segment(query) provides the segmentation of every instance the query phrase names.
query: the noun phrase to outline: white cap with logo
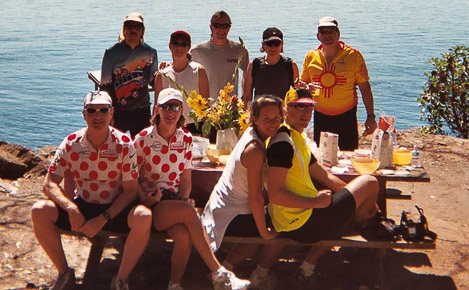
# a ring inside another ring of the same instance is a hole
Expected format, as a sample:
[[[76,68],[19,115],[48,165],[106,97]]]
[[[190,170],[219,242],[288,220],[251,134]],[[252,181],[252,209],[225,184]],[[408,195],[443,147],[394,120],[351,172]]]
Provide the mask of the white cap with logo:
[[[108,93],[105,91],[95,91],[87,94],[84,99],[84,107],[91,104],[100,104],[112,106],[112,100]]]

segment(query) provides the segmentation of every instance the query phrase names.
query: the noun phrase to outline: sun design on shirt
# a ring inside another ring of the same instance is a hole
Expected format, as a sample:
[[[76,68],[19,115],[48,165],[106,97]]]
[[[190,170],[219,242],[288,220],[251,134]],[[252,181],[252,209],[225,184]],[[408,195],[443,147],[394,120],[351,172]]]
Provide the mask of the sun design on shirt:
[[[323,66],[323,71],[322,73],[318,75],[314,75],[313,80],[313,82],[319,84],[323,92],[324,98],[330,98],[333,93],[333,91],[334,87],[338,85],[342,85],[346,83],[346,77],[339,75],[336,74],[335,71],[336,68],[334,64],[331,65],[330,70],[329,69],[325,63]]]

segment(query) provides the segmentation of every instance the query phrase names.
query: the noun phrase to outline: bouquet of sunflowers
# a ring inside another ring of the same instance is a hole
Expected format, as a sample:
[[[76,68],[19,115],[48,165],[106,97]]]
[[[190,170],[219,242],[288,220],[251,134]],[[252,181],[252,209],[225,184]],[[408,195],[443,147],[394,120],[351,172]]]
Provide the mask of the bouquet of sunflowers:
[[[205,99],[195,91],[191,92],[187,100],[188,105],[192,109],[188,116],[193,119],[197,125],[197,120],[202,120],[202,135],[207,136],[213,127],[217,130],[221,130],[233,128],[237,135],[241,135],[248,126],[244,109],[244,103],[235,95],[233,95],[234,86],[229,83],[219,92],[219,96],[214,100],[211,98]]]

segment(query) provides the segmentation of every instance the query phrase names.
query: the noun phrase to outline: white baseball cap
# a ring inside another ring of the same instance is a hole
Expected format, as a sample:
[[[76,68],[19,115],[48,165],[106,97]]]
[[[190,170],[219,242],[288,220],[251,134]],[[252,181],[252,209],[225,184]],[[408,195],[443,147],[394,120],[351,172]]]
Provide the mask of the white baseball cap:
[[[91,104],[103,104],[112,106],[112,100],[108,93],[105,91],[95,91],[87,94],[84,99],[84,107]]]
[[[159,92],[158,98],[157,105],[161,105],[171,100],[177,100],[181,102],[182,103],[184,102],[182,93],[180,91],[173,88],[166,88]]]

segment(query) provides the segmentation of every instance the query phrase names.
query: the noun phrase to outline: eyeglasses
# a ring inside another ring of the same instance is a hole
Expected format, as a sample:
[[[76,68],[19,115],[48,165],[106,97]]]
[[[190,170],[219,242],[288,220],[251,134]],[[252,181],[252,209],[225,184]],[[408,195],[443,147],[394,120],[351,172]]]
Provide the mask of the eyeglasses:
[[[178,47],[188,47],[189,45],[188,43],[180,42],[173,41],[175,42],[171,42],[171,45]]]
[[[217,23],[212,23],[212,26],[216,28],[217,29],[224,28],[222,29],[227,29],[231,27],[231,24],[229,23],[223,23],[225,24]]]
[[[138,23],[125,23],[124,25],[125,29],[132,30],[139,30],[143,28],[143,25]]]
[[[112,109],[110,108],[102,108],[98,109],[92,108],[88,108],[84,109],[88,114],[92,115],[99,111],[102,114],[106,114]]]
[[[319,33],[324,34],[329,34],[337,32],[337,28],[335,27],[322,27],[318,29]]]
[[[281,46],[279,45],[283,42],[279,40],[271,40],[263,43],[270,47],[274,46],[276,47]]]
[[[163,105],[158,105],[158,107],[165,111],[170,112],[168,111],[176,112],[180,111],[182,107],[181,105],[177,104],[161,104]]]
[[[298,110],[298,111],[313,110],[314,108],[314,104],[289,104],[288,106],[292,107]]]

